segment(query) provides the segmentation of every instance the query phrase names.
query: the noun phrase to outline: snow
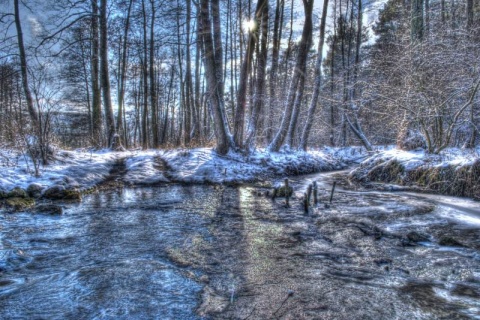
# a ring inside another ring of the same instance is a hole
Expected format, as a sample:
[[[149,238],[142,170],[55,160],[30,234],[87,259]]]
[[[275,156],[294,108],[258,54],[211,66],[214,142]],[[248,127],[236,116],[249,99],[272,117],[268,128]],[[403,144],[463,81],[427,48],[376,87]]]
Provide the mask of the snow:
[[[57,151],[56,158],[51,165],[40,167],[40,177],[35,177],[33,173],[33,164],[27,155],[11,150],[0,149],[0,190],[8,191],[16,187],[27,188],[32,182],[46,187],[61,185],[85,190],[94,187],[109,177],[111,169],[123,163],[121,179],[128,185],[152,185],[171,182],[190,183],[237,183],[259,181],[264,181],[274,177],[279,177],[342,169],[353,163],[361,162],[361,167],[380,161],[385,162],[396,158],[408,171],[424,165],[432,166],[463,165],[472,163],[480,156],[480,147],[475,150],[447,149],[439,155],[428,155],[423,150],[407,151],[398,150],[391,146],[376,147],[376,152],[368,154],[362,147],[335,148],[325,147],[307,152],[285,150],[277,153],[270,153],[265,150],[260,149],[250,154],[230,153],[222,157],[210,148],[183,149],[113,152],[109,150],[94,151],[87,149]]]
[[[7,160],[0,163],[0,189],[6,190],[10,190],[16,187],[26,188],[32,183],[36,183],[46,187],[58,184],[68,185],[74,187],[79,187],[86,189],[93,187],[105,179],[108,175],[111,165],[116,157],[114,153],[104,150],[92,152],[82,149],[83,150],[70,151],[62,150],[57,152],[56,161],[51,165],[39,168],[41,173],[39,177],[34,177],[34,167],[32,162],[29,157],[23,154],[8,150],[0,150],[1,155],[9,154],[8,161]]]
[[[259,181],[272,177],[332,170],[345,168],[348,164],[365,156],[364,149],[359,147],[341,148],[324,148],[307,152],[289,152],[269,153],[264,150],[259,150],[247,155],[232,152],[224,156],[219,155],[212,148],[157,150],[114,152],[107,150],[94,151],[87,149],[81,149],[70,151],[58,149],[55,160],[49,165],[40,167],[40,177],[34,177],[33,164],[26,154],[10,150],[0,149],[0,190],[8,191],[16,187],[26,188],[33,183],[39,184],[46,188],[55,185],[60,185],[86,190],[94,187],[109,177],[111,170],[120,164],[122,175],[121,179],[128,185],[151,185],[170,182],[193,183],[237,183]]]
[[[427,153],[422,149],[407,151],[397,149],[393,146],[388,146],[384,147],[377,147],[377,152],[362,162],[361,165],[364,166],[376,162],[386,162],[391,160],[395,160],[401,164],[402,164],[406,171],[410,171],[422,166],[436,167],[457,166],[472,165],[474,161],[480,157],[480,147],[473,149],[450,148],[446,149],[437,155]]]
[[[159,151],[146,151],[144,152],[138,152],[131,156],[127,156],[126,163],[126,173],[123,179],[127,184],[134,185],[152,185],[164,182],[169,182],[169,180],[165,177],[163,173],[156,168],[157,160],[161,154]]]

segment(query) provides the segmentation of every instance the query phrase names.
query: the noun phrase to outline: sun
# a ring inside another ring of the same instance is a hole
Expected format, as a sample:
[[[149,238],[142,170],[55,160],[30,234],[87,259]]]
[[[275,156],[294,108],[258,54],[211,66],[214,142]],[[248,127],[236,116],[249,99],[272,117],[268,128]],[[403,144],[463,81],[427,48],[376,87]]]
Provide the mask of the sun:
[[[242,23],[243,29],[246,32],[250,32],[254,31],[257,25],[255,21],[256,20],[246,20]]]

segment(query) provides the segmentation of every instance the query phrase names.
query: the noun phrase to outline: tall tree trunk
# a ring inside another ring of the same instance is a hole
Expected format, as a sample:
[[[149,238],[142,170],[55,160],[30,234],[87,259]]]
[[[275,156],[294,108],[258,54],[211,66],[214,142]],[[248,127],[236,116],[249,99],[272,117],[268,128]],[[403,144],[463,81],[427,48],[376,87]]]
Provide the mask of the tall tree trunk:
[[[189,140],[193,138],[198,138],[199,134],[199,127],[195,104],[193,85],[192,71],[191,64],[191,23],[191,0],[186,0],[186,66],[185,83],[187,103],[187,114],[189,121],[191,125],[191,130],[188,132],[189,136]]]
[[[255,23],[254,30],[249,30],[249,35],[245,55],[242,66],[240,75],[239,88],[237,94],[237,104],[234,121],[234,141],[237,147],[243,148],[245,120],[245,116],[247,97],[248,80],[251,72],[252,61],[256,43],[259,34],[258,29],[262,22],[261,20],[263,7],[268,6],[268,1],[264,0],[258,0],[254,19]]]
[[[108,57],[108,51],[107,6],[107,0],[101,0],[100,15],[100,60],[101,80],[101,84],[107,129],[108,141],[108,147],[118,147],[112,145],[116,132],[112,103],[111,99],[110,84],[109,74]]]
[[[331,52],[330,65],[330,93],[332,97],[334,96],[335,86],[335,80],[334,82],[335,74],[335,51],[337,39],[337,0],[334,0],[333,14],[334,26],[333,36],[331,48],[332,48]],[[335,147],[335,105],[332,100],[330,103],[330,136],[329,134],[330,142],[330,146]]]
[[[325,37],[325,32],[326,22],[328,7],[328,0],[324,0],[320,28],[320,37],[318,45],[317,56],[315,67],[315,78],[314,90],[310,104],[306,121],[302,134],[299,148],[306,151],[307,149],[309,135],[312,127],[315,113],[318,102],[319,94],[321,90],[322,80],[322,74],[321,70],[323,59],[323,49]]]
[[[292,132],[296,126],[296,121],[291,122],[297,95],[298,92],[302,96],[304,87],[298,87],[302,77],[305,77],[304,71],[306,70],[306,65],[308,56],[308,52],[311,45],[312,29],[312,18],[313,4],[314,0],[303,0],[305,15],[305,23],[303,27],[302,36],[298,48],[297,59],[292,79],[290,85],[288,96],[284,113],[280,127],[277,133],[270,144],[268,149],[275,152],[279,150],[285,139],[287,132]]]
[[[216,149],[219,154],[226,154],[234,145],[233,140],[230,135],[224,112],[223,87],[223,80],[220,78],[223,74],[222,69],[222,57],[216,56],[221,54],[221,46],[214,47],[214,38],[218,44],[220,35],[216,33],[220,30],[219,25],[214,26],[212,34],[212,30],[209,12],[209,0],[200,0],[201,20],[201,36],[204,48],[204,52],[203,56],[205,69],[205,74],[207,81],[207,93],[214,122],[214,128],[217,144]],[[219,11],[212,10],[213,15],[218,15]],[[218,0],[211,1],[218,5]],[[213,21],[219,22],[219,17]]]
[[[269,106],[268,115],[266,119],[266,141],[269,142],[271,141],[273,133],[273,113],[274,105],[279,102],[276,95],[276,91],[278,79],[278,73],[279,57],[282,29],[284,10],[284,0],[277,0],[277,4],[275,13],[274,28],[273,32],[272,49],[272,58],[270,75],[269,102]]]
[[[156,13],[154,0],[150,0],[151,8],[150,33],[149,58],[149,69],[150,91],[151,118],[152,132],[152,144],[154,148],[159,148],[159,137],[158,114],[158,103],[156,83],[155,74],[155,39],[154,35],[155,27],[155,15]]]
[[[268,54],[268,34],[269,12],[268,0],[262,1],[258,0],[257,6],[261,2],[261,24],[260,22],[261,30],[261,38],[260,49],[257,60],[256,84],[251,115],[249,122],[248,134],[246,144],[246,146],[251,150],[254,146],[257,134],[257,127],[258,125],[262,107],[266,100],[264,96],[265,90],[265,81],[266,69]]]
[[[430,30],[430,0],[424,0],[425,2],[425,34],[427,38],[428,38]]]
[[[223,56],[222,35],[221,28],[220,11],[220,7],[219,0],[211,0],[211,11],[213,23],[213,29],[214,55],[215,62],[218,84],[217,82],[219,93],[223,102],[224,99],[224,93],[223,64]]]
[[[91,20],[91,34],[92,41],[91,66],[91,75],[92,79],[91,83],[92,89],[92,139],[95,147],[100,147],[102,144],[102,122],[101,99],[100,81],[99,54],[99,34],[98,15],[99,11],[98,4],[98,0],[91,0],[92,11]]]
[[[21,69],[22,85],[27,105],[27,110],[30,116],[33,126],[34,130],[40,132],[40,122],[39,115],[35,107],[33,102],[33,98],[29,87],[28,72],[28,68],[24,44],[23,33],[21,23],[19,8],[19,0],[14,0],[14,13],[18,44]]]
[[[360,63],[360,55],[362,28],[363,25],[362,20],[363,15],[362,0],[358,0],[357,32],[356,37],[356,49],[354,71],[353,77],[352,92],[350,96],[351,101],[350,105],[352,110],[353,116],[353,123],[346,114],[348,124],[354,133],[357,137],[362,143],[369,152],[373,149],[371,144],[361,128],[357,113],[360,108],[353,108],[354,102],[357,98],[358,92],[357,86],[358,87],[357,81]]]
[[[130,23],[131,7],[132,9],[133,0],[130,0],[129,3],[124,29],[123,38],[124,40],[122,44],[122,56],[120,64],[120,75],[119,86],[118,103],[117,126],[117,131],[122,138],[124,138],[124,125],[123,121],[124,107],[125,83],[126,78],[127,60],[127,55],[128,47],[127,49],[128,39],[128,35]],[[124,139],[124,140],[126,144],[126,139]]]
[[[472,0],[467,0],[466,12],[467,20],[466,26],[468,31],[472,28],[474,17],[474,1]]]
[[[148,69],[147,65],[148,63],[147,34],[147,18],[145,4],[145,0],[142,0],[143,29],[143,58],[140,59],[142,67],[143,83],[143,101],[142,124],[142,149],[148,149],[148,113]]]
[[[446,20],[445,2],[445,1],[446,0],[441,0],[441,20],[442,24],[444,24]]]
[[[415,43],[419,41],[422,41],[424,33],[424,23],[423,12],[424,0],[412,0],[411,5],[411,43]]]
[[[201,62],[200,58],[201,58],[202,47],[201,34],[200,9],[199,5],[196,5],[196,34],[195,57],[195,83],[194,87],[195,103],[195,111],[198,116],[197,118],[200,138],[204,138],[206,136],[205,127],[201,123],[201,106],[202,108],[200,88],[201,80],[200,74]],[[205,117],[207,115],[202,115]]]

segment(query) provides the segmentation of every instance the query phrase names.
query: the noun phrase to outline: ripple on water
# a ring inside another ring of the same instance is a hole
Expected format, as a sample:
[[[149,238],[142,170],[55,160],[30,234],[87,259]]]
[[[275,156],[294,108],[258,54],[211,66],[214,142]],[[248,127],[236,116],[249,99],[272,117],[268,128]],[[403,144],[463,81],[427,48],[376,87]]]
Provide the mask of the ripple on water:
[[[84,198],[83,203],[70,205],[62,216],[54,217],[22,213],[5,220],[4,228],[0,229],[0,302],[1,318],[98,319],[199,319],[195,312],[202,286],[193,280],[191,275],[169,261],[165,251],[166,243],[183,243],[193,229],[200,234],[206,234],[205,224],[199,216],[191,213],[203,211],[200,205],[188,212],[182,209],[186,204],[178,200],[184,195],[177,192],[182,188],[178,187],[164,188],[127,189],[123,191],[90,195]],[[198,188],[195,193],[205,197],[205,192]]]

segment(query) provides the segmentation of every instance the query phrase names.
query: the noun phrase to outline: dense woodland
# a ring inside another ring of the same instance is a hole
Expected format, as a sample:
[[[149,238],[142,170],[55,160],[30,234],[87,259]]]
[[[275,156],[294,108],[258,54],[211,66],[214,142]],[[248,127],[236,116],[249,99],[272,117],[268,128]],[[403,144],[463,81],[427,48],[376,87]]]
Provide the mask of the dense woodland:
[[[2,0],[0,6],[0,148],[24,148],[46,163],[53,145],[68,148],[84,147],[151,148],[214,146],[221,155],[231,150],[247,152],[261,146],[273,151],[324,146],[364,145],[368,150],[375,144],[395,144],[408,149],[422,147],[435,154],[450,146],[471,148],[478,145],[480,120],[479,90],[480,82],[480,0],[389,0],[382,4],[364,0],[285,0],[54,0]],[[367,16],[377,15],[376,22],[368,23]]]

